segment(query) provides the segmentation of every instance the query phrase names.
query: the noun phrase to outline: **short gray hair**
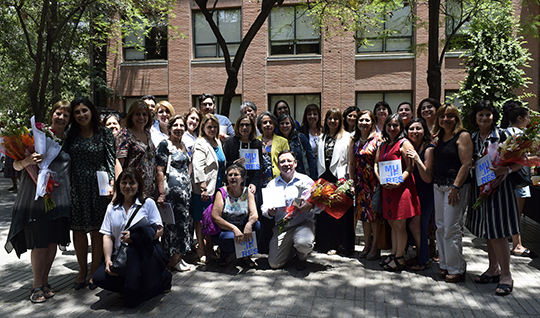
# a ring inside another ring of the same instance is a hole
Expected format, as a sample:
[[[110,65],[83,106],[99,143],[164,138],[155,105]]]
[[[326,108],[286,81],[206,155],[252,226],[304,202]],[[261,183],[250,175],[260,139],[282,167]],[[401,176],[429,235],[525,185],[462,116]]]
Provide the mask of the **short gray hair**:
[[[253,102],[249,101],[245,101],[240,105],[239,110],[242,115],[244,109],[247,107],[249,107],[253,109],[256,114],[257,110],[257,107]]]

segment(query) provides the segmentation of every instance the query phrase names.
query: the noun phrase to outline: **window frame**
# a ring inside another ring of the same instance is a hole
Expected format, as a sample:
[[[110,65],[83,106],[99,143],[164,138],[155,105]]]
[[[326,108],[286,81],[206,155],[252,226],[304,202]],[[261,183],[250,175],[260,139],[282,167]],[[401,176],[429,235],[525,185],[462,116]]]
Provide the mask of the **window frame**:
[[[166,23],[156,23],[145,32],[141,30],[127,34],[122,38],[123,58],[123,62],[145,61],[168,60],[168,28]],[[156,58],[156,53],[149,53],[149,49],[157,49],[157,45],[154,40],[150,37],[155,32],[164,35],[159,46],[162,57],[160,58]],[[128,52],[130,50],[134,50],[143,54],[143,58],[127,58]],[[132,35],[139,36],[139,44],[133,42],[133,45],[129,45],[126,41],[127,38]],[[137,47],[145,49],[142,51]]]
[[[394,105],[389,103],[390,108],[391,108],[393,113],[396,113],[399,103],[404,102],[410,102],[413,107],[413,115],[416,111],[416,107],[414,104],[414,91],[410,90],[403,91],[393,90],[387,91],[355,91],[355,105],[361,109],[368,109],[372,111],[375,103],[367,108],[360,105],[359,100],[359,95],[364,94],[383,94],[383,99],[377,99],[377,101],[384,101],[388,102],[387,94],[409,94],[410,98],[401,100],[398,104]]]
[[[200,59],[224,58],[223,52],[215,36],[211,30],[210,25],[206,24],[210,30],[212,36],[215,40],[215,43],[209,43],[197,44],[196,40],[197,38],[197,27],[196,15],[199,13],[207,24],[206,19],[200,10],[193,10],[192,14],[193,48],[193,55],[195,59]],[[234,57],[236,53],[236,50],[231,50],[231,46],[239,47],[242,41],[242,8],[228,8],[224,9],[216,9],[213,16],[214,21],[219,29],[219,20],[215,20],[220,18],[218,12],[223,11],[238,11],[239,24],[238,28],[240,32],[239,37],[239,41],[230,42],[226,42],[231,57]],[[203,46],[210,46],[215,45],[215,56],[198,56],[197,52],[197,48]]]
[[[292,55],[296,56],[301,55],[321,55],[321,38],[322,34],[320,28],[317,30],[313,28],[314,33],[319,33],[316,41],[314,36],[314,38],[303,40],[297,38],[297,23],[299,19],[297,14],[299,8],[304,8],[304,15],[307,10],[307,7],[300,5],[293,5],[289,6],[274,7],[268,17],[268,23],[269,25],[268,34],[269,56],[275,56]],[[272,40],[273,36],[272,31],[272,12],[276,12],[274,11],[281,9],[288,8],[294,8],[294,14],[292,23],[293,33],[292,39],[280,40]],[[318,48],[316,52],[308,52],[304,53],[298,52],[298,47],[301,45],[315,45],[316,43]],[[282,47],[287,45],[292,46],[292,53],[275,53],[273,49],[275,47]],[[275,43],[281,43],[280,46],[273,44]]]
[[[305,109],[309,103],[313,103],[319,106],[321,110],[321,93],[299,93],[297,94],[268,94],[268,101],[270,109],[268,111],[274,114],[274,107],[276,102],[280,100],[284,100],[288,103],[291,110],[291,117],[297,121],[302,125],[302,121]],[[296,106],[301,102],[297,101],[299,96],[313,96],[319,99],[317,102],[310,102],[305,105],[301,106]],[[297,110],[301,110],[302,112],[298,114]]]

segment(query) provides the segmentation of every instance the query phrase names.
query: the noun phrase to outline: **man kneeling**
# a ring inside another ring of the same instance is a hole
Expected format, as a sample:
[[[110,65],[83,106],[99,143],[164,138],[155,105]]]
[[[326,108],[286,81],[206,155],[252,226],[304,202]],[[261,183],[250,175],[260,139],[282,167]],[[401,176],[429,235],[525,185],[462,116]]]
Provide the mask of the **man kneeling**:
[[[280,234],[280,229],[277,223],[285,217],[287,208],[292,205],[296,198],[300,197],[300,194],[309,190],[314,182],[311,178],[306,175],[296,172],[297,161],[293,153],[289,150],[283,150],[278,157],[278,163],[280,171],[280,175],[268,183],[267,188],[278,188],[274,192],[283,195],[285,199],[286,207],[273,208],[269,208],[269,202],[265,202],[261,208],[264,216],[270,218],[274,218],[276,224],[273,229],[273,236],[270,242],[268,260],[271,267],[275,269],[284,266],[286,262],[296,254],[298,258],[297,267],[298,270],[304,270],[307,265],[306,260],[309,253],[313,250],[314,242],[314,230],[315,226],[314,213],[321,213],[320,209],[302,199],[301,201],[295,204],[295,209],[290,220],[283,227]]]

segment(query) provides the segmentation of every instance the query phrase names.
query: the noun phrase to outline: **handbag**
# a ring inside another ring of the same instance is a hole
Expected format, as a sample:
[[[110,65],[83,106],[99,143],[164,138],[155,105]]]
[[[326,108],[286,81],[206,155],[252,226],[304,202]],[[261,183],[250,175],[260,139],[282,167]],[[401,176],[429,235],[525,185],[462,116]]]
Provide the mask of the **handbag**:
[[[518,189],[526,187],[532,184],[531,175],[531,168],[527,166],[525,166],[520,169],[514,172],[510,173],[508,177],[513,184],[516,189]]]
[[[208,236],[216,235],[221,232],[221,228],[214,223],[212,219],[212,213],[214,202],[215,197],[214,195],[209,199],[213,201],[203,212],[201,223],[201,227],[202,229],[203,235]],[[224,187],[218,189],[221,192],[224,202],[227,197],[227,193]]]
[[[112,271],[122,277],[125,277],[126,273],[127,266],[128,248],[128,244],[122,243],[119,248],[115,257],[113,263],[111,270]],[[124,232],[128,229],[135,216],[143,205],[139,205],[136,209],[132,215],[124,228]]]
[[[383,186],[379,185],[375,188],[372,198],[372,211],[375,213],[382,213],[382,187]]]

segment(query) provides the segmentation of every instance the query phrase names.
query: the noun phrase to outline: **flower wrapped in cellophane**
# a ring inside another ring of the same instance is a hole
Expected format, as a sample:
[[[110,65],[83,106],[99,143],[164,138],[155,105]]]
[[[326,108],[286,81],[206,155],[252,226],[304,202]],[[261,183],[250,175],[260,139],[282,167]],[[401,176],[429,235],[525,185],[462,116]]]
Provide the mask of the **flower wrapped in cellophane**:
[[[341,178],[334,184],[322,179],[318,179],[313,185],[311,191],[310,196],[306,201],[320,208],[333,217],[339,219],[348,211],[353,204],[353,193],[352,195],[353,180],[348,180]]]
[[[4,153],[7,156],[15,160],[21,160],[26,158],[30,154],[34,152],[34,140],[28,129],[25,125],[21,115],[10,111],[9,111],[1,116],[2,128],[0,128],[0,152]],[[34,182],[37,180],[38,168],[34,165],[26,167],[27,172]]]
[[[535,166],[540,164],[540,161],[526,157],[529,154],[537,154],[540,144],[540,123],[536,121],[530,123],[525,130],[513,136],[509,136],[503,143],[494,143],[489,146],[487,151],[492,164],[492,166],[506,166],[510,164],[515,163],[526,166]],[[473,205],[473,209],[477,209],[484,203],[485,199],[491,195],[496,191],[498,186],[504,179],[507,175],[499,175],[494,179],[480,186],[480,194],[476,201]]]

